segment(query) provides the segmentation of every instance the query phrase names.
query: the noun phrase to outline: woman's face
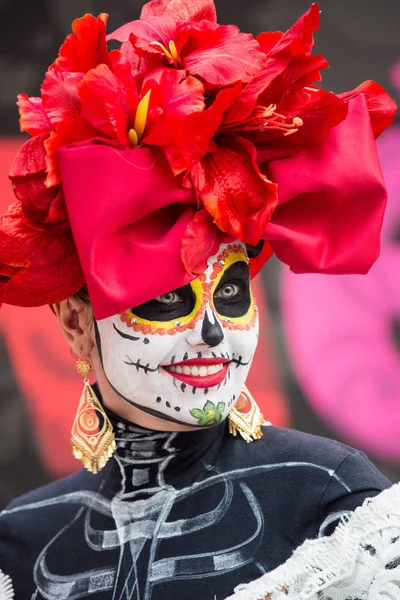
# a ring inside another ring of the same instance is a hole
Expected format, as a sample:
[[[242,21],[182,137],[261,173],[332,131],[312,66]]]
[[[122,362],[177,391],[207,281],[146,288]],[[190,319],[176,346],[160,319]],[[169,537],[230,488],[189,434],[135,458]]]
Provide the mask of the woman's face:
[[[209,259],[206,271],[191,283],[117,315],[96,322],[97,345],[105,375],[109,383],[119,396],[146,413],[172,423],[197,427],[215,425],[228,415],[240,394],[248,373],[258,339],[258,316],[251,290],[248,262],[244,245],[240,243],[222,244],[217,254]]]

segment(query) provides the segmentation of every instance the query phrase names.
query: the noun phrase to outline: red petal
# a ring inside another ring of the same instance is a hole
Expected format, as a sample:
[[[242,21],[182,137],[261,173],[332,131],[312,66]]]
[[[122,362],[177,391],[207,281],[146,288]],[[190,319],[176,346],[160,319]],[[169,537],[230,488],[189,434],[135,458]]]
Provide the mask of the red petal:
[[[138,38],[145,40],[149,43],[152,41],[157,41],[163,43],[168,48],[169,41],[176,38],[176,22],[171,16],[165,15],[166,16],[161,16],[128,22],[107,36],[107,40],[116,40],[123,43],[129,41],[131,34]]]
[[[125,43],[130,41],[139,55],[158,55],[165,57],[163,50],[158,46],[150,44],[155,41],[163,44],[167,49],[169,46],[169,40],[176,40],[176,21],[170,16],[166,15],[149,19],[145,19],[140,21],[136,20],[125,24],[115,31],[107,36],[107,40],[116,40]]]
[[[115,139],[130,148],[128,136],[129,124],[132,111],[136,108],[138,101],[136,90],[131,91],[116,77],[106,65],[100,65],[85,75],[79,87],[79,93],[82,105],[82,116],[94,127],[110,138]]]
[[[247,120],[256,104],[267,106],[271,104],[278,104],[285,98],[286,104],[290,103],[292,94],[303,87],[308,86],[321,79],[320,70],[329,66],[326,60],[322,55],[307,56],[303,54],[299,56],[273,59],[268,59],[267,64],[251,82],[245,86],[238,100],[232,108],[226,115],[224,120],[226,124]]]
[[[264,53],[267,54],[271,51],[282,38],[284,36],[284,32],[276,31],[274,32],[264,32],[258,35],[256,39],[260,45],[261,48]]]
[[[202,83],[193,77],[184,78],[181,71],[169,69],[160,69],[149,77],[148,81],[145,81],[142,91],[142,95],[151,89],[148,124],[143,142],[149,145],[164,147],[172,144],[176,147],[181,135],[177,132],[182,132],[185,128],[185,123],[188,116],[194,115],[204,110],[204,89]],[[191,140],[186,138],[184,142],[185,146],[190,146]],[[158,79],[151,79],[154,75]]]
[[[308,101],[290,116],[299,116],[303,122],[296,132],[288,136],[284,136],[281,131],[256,131],[249,133],[248,138],[256,145],[258,153],[258,164],[271,160],[290,156],[322,141],[329,131],[345,119],[347,115],[347,105],[333,93],[326,92],[320,88],[308,88]]]
[[[204,21],[190,27],[183,27],[181,35],[188,41],[183,44],[181,51],[181,60],[184,67],[192,74],[199,76],[206,82],[215,86],[226,86],[239,81],[246,82],[256,75],[265,62],[265,56],[256,40],[249,34],[244,34],[234,25],[216,27]]]
[[[181,252],[182,258],[186,271],[190,274],[199,274],[205,271],[209,257],[215,255],[222,242],[223,235],[214,222],[210,214],[204,208],[196,213],[193,219],[186,228],[182,241],[182,248]]]
[[[268,107],[271,104],[277,104],[281,110],[281,101],[285,101],[284,107],[291,105],[291,94],[322,79],[320,72],[321,70],[329,67],[328,63],[323,55],[316,55],[308,56],[304,55],[298,57],[289,63],[287,67],[278,75],[273,79],[263,93],[258,96],[258,103]]]
[[[72,24],[73,33],[67,36],[66,40],[59,51],[59,56],[51,68],[55,68],[64,71],[79,73],[85,73],[91,69],[103,63],[109,65],[109,57],[106,42],[106,26],[108,15],[103,13],[97,18],[92,15],[88,14],[81,18],[75,20]]]
[[[202,83],[195,78],[190,76],[185,78],[184,72],[167,68],[161,68],[150,73],[148,77],[144,80],[141,94],[142,98],[149,89],[151,90],[149,109],[149,113],[155,108],[161,108],[163,112],[168,118],[183,117],[193,113],[204,110],[204,88]]]
[[[267,97],[269,88],[274,80],[287,69],[292,62],[302,58],[310,53],[313,45],[313,32],[319,28],[320,20],[320,14],[318,6],[314,3],[310,8],[284,35],[280,37],[280,32],[259,34],[260,48],[268,50],[266,64],[262,69],[244,89],[235,106],[227,113],[225,121],[227,123],[243,120],[250,115],[257,102],[261,104],[268,104],[269,96]],[[287,89],[283,87],[278,87],[277,91],[281,91],[281,98],[283,93],[287,93]],[[319,80],[320,76],[314,73],[310,82]],[[262,92],[266,93],[265,101],[259,99]],[[295,78],[300,79],[301,73]],[[318,67],[323,69],[326,65]],[[316,65],[311,69],[315,71]],[[300,71],[300,65],[296,68]]]
[[[191,21],[207,20],[216,22],[216,12],[213,0],[152,0],[143,6],[141,14],[141,19],[168,14],[174,17],[176,21],[190,22]]]
[[[135,77],[133,75],[132,65],[127,56],[118,50],[114,50],[110,52],[109,57],[112,71],[124,85],[134,92],[137,92],[137,86]]]
[[[147,60],[139,56],[136,52],[130,41],[122,43],[120,49],[121,54],[124,56],[129,63],[131,67],[131,73],[135,73],[135,80],[139,86],[138,80],[140,79],[138,77],[140,73],[147,70]]]
[[[120,52],[130,65],[131,73],[135,75],[135,79],[138,87],[140,90],[141,81],[144,74],[160,66],[168,63],[167,57],[159,46],[150,44],[155,41],[162,43],[167,49],[169,46],[169,41],[176,38],[176,24],[173,18],[167,15],[166,16],[157,18],[132,21],[125,24],[107,36],[107,40],[116,40],[121,42]],[[110,59],[112,60],[113,52],[110,52]]]
[[[227,88],[218,93],[213,103],[204,111],[193,112],[184,118],[177,119],[172,123],[162,115],[156,125],[149,132],[148,136],[144,140],[147,144],[161,145],[175,175],[189,169],[204,156],[209,148],[210,142],[217,131],[226,108],[237,98],[238,88]],[[161,127],[162,123],[166,126]]]
[[[82,78],[82,74],[78,73],[64,72],[57,69],[49,69],[42,84],[41,89],[42,101],[48,117],[54,127],[66,116],[79,114],[81,109],[78,93],[78,85]]]
[[[313,3],[309,9],[289,28],[277,43],[271,49],[270,56],[276,57],[279,56],[281,57],[289,52],[292,56],[295,50],[300,54],[310,54],[314,43],[313,33],[318,30],[320,25],[320,10],[317,4]],[[259,34],[262,36],[265,34]]]
[[[21,203],[24,214],[36,223],[54,223],[68,220],[62,192],[59,186],[49,188],[45,187],[46,171],[46,157],[44,143],[47,137],[45,133],[27,141],[20,149],[13,162],[10,173],[14,194]]]
[[[50,133],[52,126],[42,104],[42,99],[37,97],[29,97],[25,94],[20,94],[18,97],[18,106],[20,117],[20,129],[27,132],[33,136],[43,133]]]
[[[51,224],[68,221],[68,218],[61,186],[52,186],[50,189],[45,186],[46,173],[44,172],[29,177],[18,177],[13,180],[14,192],[17,198],[21,201],[24,214],[30,221],[38,224],[42,223]]]
[[[0,265],[0,301],[21,306],[37,306],[62,300],[76,293],[85,282],[71,233],[68,226],[64,225],[44,229],[30,223],[23,214],[21,209],[14,205],[13,210],[0,218],[0,254],[2,263]]]
[[[256,153],[252,144],[242,138],[231,136],[226,138],[221,138],[215,151],[207,154],[198,165],[193,168],[191,174],[193,186],[196,190],[207,211],[212,215],[217,226],[223,231],[235,238],[250,244],[258,244],[277,203],[277,186],[261,174],[256,163]]]
[[[368,110],[371,119],[371,123],[375,138],[376,138],[392,124],[395,115],[397,111],[397,105],[387,93],[382,86],[371,80],[362,83],[358,87],[351,91],[344,93],[338,95],[341,99],[347,101],[361,94],[365,97]]]
[[[40,224],[33,223],[25,217],[21,205],[17,203],[12,206],[10,211],[1,217],[0,238],[0,253],[2,262],[14,267],[30,267],[41,268],[58,260],[65,252],[62,244],[61,237],[69,228],[68,224],[62,224],[46,229]],[[47,240],[47,236],[51,237],[54,231],[61,235],[58,243],[56,241],[52,254],[46,257],[46,252],[41,250],[46,247]]]
[[[28,176],[46,170],[45,151],[44,143],[48,135],[44,133],[30,139],[22,145],[14,159],[11,168],[9,176],[10,178]]]

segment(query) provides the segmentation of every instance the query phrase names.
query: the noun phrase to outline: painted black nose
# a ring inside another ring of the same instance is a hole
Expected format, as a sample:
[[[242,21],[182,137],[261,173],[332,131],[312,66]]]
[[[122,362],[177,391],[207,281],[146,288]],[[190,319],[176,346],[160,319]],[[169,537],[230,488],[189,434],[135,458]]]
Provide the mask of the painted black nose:
[[[213,313],[212,314],[213,323],[210,319],[208,314],[208,310],[206,310],[201,333],[203,341],[210,347],[214,347],[221,343],[224,338],[224,334],[221,326],[219,322]]]

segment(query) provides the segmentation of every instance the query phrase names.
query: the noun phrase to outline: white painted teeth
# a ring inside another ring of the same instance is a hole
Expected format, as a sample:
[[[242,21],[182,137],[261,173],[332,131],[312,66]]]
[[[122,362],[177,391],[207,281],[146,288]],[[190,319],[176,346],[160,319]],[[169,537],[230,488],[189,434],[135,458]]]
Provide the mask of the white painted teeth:
[[[209,365],[208,366],[202,365],[197,366],[195,365],[191,366],[187,365],[181,366],[169,366],[168,371],[175,373],[187,375],[204,377],[210,375],[214,374],[220,371],[224,368],[225,364],[220,362],[219,364]]]

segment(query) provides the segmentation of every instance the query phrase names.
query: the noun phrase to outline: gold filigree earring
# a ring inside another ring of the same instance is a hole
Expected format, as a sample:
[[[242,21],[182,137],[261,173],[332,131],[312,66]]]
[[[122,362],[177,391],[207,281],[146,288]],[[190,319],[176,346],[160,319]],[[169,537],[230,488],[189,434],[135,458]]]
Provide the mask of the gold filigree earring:
[[[229,430],[232,435],[235,436],[239,433],[245,440],[248,443],[260,438],[264,435],[260,428],[263,424],[270,425],[270,422],[264,422],[264,417],[259,407],[247,388],[244,386],[239,398],[229,415]]]
[[[83,376],[84,380],[84,386],[79,404],[72,428],[71,433],[71,446],[74,457],[81,461],[84,467],[92,473],[96,473],[103,468],[116,449],[116,444],[112,425],[102,406],[89,382],[88,376],[92,367],[90,361],[85,358],[80,358],[76,363],[76,368],[79,374]]]

